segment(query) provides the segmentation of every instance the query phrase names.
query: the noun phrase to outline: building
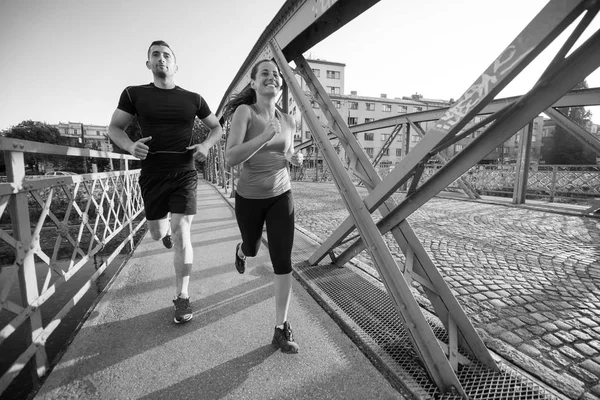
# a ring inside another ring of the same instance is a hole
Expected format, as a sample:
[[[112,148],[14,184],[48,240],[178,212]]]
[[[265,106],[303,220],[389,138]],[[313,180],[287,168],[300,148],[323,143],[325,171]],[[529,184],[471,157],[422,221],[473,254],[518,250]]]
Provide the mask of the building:
[[[57,128],[61,135],[69,138],[78,143],[83,143],[85,148],[89,148],[94,150],[112,152],[113,149],[107,134],[108,128],[107,126],[95,125],[89,125],[78,122],[60,122],[53,126]]]
[[[360,124],[400,114],[414,113],[448,107],[452,104],[454,100],[428,99],[417,93],[411,96],[388,98],[387,94],[382,94],[378,97],[363,96],[352,90],[349,95],[344,93],[345,64],[321,60],[307,59],[315,75],[328,93],[334,105],[349,126]],[[395,140],[379,155],[389,137],[393,132],[393,127],[357,134],[357,139],[369,158],[373,159],[378,158],[378,167],[389,167],[398,163],[419,141],[421,137],[414,129],[410,129],[410,137],[406,138],[406,126],[404,126],[397,135]],[[502,145],[484,157],[481,163],[513,163],[518,159],[520,148],[519,142],[528,127],[527,125]],[[533,122],[531,153],[531,162],[535,163],[539,162],[541,155],[542,137],[548,134],[544,127],[544,118],[538,115]],[[311,137],[310,129],[302,117],[291,94],[288,100],[289,112],[296,120],[296,131],[294,137],[296,144],[306,141]],[[459,153],[484,131],[484,126],[446,149],[445,155],[450,158]],[[322,162],[315,152],[314,147],[308,149],[305,155],[309,166]],[[325,118],[316,101],[310,101],[318,119],[324,120]],[[464,128],[466,129],[482,121],[487,116],[478,116]],[[432,128],[435,121],[420,124],[425,132]],[[332,144],[343,158],[343,150],[335,140]],[[303,80],[299,79],[302,89],[307,93],[311,92]],[[408,150],[404,149],[407,142]]]
[[[399,114],[419,112],[449,106],[450,102],[442,100],[424,99],[421,96],[417,97],[388,98],[387,94],[382,94],[378,97],[359,95],[357,91],[351,91],[349,95],[345,94],[344,78],[345,74],[345,64],[321,60],[307,59],[313,72],[328,93],[334,105],[349,126],[365,123]],[[377,156],[393,131],[392,127],[371,132],[365,132],[357,135],[357,140],[371,159]],[[403,135],[405,131],[405,127],[397,136],[393,143],[386,149],[379,162],[380,166],[389,166],[395,164],[405,153]],[[288,100],[289,112],[296,120],[296,131],[294,137],[296,143],[301,143],[311,138],[311,132],[306,122],[303,118],[292,96]],[[316,155],[313,147],[306,151],[306,158],[309,165],[313,165],[311,157],[319,162],[323,162]],[[325,120],[323,113],[319,110],[319,106],[315,101],[310,100],[318,119]],[[409,141],[409,150],[417,143],[420,137],[417,132],[413,132]],[[300,78],[301,88],[307,93],[311,92],[305,82]],[[338,143],[332,143],[342,158],[343,150]],[[431,123],[427,123],[421,126],[426,132]]]
[[[552,119],[543,119],[543,126],[542,141],[541,145],[549,147],[552,147],[554,139],[554,134],[556,129],[557,123]],[[588,120],[585,127],[586,130],[599,140],[600,140],[600,126]],[[597,158],[597,163],[600,163],[600,157]],[[540,159],[542,158],[540,155]]]

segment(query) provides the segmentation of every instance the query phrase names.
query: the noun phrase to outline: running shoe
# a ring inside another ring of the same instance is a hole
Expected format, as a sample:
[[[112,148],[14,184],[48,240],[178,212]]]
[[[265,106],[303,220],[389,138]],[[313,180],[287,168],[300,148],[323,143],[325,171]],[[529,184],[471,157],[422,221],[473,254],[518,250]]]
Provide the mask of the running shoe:
[[[239,274],[243,274],[245,272],[246,264],[246,257],[242,258],[238,256],[238,252],[242,244],[243,243],[239,243],[236,247],[235,258],[235,267]]]
[[[275,327],[274,335],[272,340],[272,344],[276,347],[281,349],[282,352],[287,353],[298,353],[299,347],[294,341],[291,326],[286,320],[283,325],[283,329]]]
[[[170,249],[173,247],[173,243],[172,238],[170,234],[166,234],[162,239],[162,242],[164,246],[168,249]]]
[[[182,298],[178,296],[173,300],[174,306],[174,322],[178,324],[184,323],[189,321],[193,318],[192,307],[191,309],[189,298]]]

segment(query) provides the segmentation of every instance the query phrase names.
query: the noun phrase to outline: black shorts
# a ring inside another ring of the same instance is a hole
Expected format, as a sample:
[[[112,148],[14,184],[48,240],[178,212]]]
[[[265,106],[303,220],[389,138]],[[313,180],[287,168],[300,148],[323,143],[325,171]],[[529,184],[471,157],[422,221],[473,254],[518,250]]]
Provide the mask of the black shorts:
[[[196,214],[196,194],[198,181],[196,170],[160,174],[142,174],[139,179],[139,183],[144,204],[147,220],[156,220],[164,218],[169,212],[190,215]]]

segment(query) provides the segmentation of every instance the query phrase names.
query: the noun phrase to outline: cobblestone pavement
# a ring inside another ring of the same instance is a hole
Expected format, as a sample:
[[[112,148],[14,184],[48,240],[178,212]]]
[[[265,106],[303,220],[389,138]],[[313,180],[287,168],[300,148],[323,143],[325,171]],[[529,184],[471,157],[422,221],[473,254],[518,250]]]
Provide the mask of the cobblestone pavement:
[[[461,305],[489,348],[571,399],[600,400],[600,219],[536,211],[522,208],[440,198],[433,198],[409,217],[409,222]],[[322,240],[326,240],[349,214],[335,185],[328,183],[293,182],[297,224]],[[392,236],[388,234],[386,240],[395,258],[400,264],[405,259]],[[369,255],[364,251],[357,258],[369,266],[375,275]],[[366,189],[358,188],[361,196],[367,195]],[[398,203],[404,195],[398,194],[394,197]],[[380,218],[379,212],[373,218]]]

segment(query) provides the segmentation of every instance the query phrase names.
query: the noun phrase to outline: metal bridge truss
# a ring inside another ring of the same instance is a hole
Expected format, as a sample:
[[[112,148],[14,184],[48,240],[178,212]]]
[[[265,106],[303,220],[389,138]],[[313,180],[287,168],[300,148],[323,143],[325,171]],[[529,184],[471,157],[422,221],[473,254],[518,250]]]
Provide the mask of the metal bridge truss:
[[[376,3],[340,1],[288,1],[261,37],[223,98],[220,111],[231,94],[247,85],[249,67],[260,58],[274,59],[311,130],[314,142],[327,163],[350,215],[308,260],[314,266],[329,254],[335,264],[342,266],[363,250],[368,251],[412,343],[413,347],[431,378],[442,393],[456,393],[463,397],[469,397],[457,376],[460,369],[468,366],[473,358],[490,370],[499,372],[499,368],[407,220],[411,214],[540,114],[557,104],[563,96],[600,66],[600,31],[594,33],[576,50],[573,45],[600,9],[599,1],[551,0],[449,109],[440,110],[434,127],[425,133],[416,120],[404,114],[402,123],[418,132],[423,137],[386,178],[382,180],[354,136],[355,131],[347,126],[301,53]],[[495,96],[581,15],[578,25],[532,89],[524,95],[507,100],[493,102]],[[446,330],[447,342],[438,340],[410,289],[415,283],[421,286]],[[485,130],[461,152],[449,161],[442,151],[482,126]],[[310,102],[295,78],[296,73],[303,78],[328,121],[325,129],[313,111]],[[406,261],[403,266],[396,263],[382,236],[391,233],[404,253]],[[433,157],[440,159],[445,163],[434,175],[421,183],[424,164]],[[346,250],[336,256],[334,250],[356,229],[360,235]],[[411,185],[406,198],[398,204],[390,197],[396,190],[410,181]],[[344,166],[330,141],[331,137],[337,139],[344,148],[349,162]],[[362,199],[351,179],[352,175],[359,178],[370,194]],[[478,114],[490,114],[485,120],[468,129],[463,130]],[[571,126],[585,141],[594,142],[591,136]],[[283,109],[287,109],[288,95],[283,93]],[[372,214],[377,209],[383,217],[376,221]],[[398,134],[400,123],[390,123]],[[471,190],[465,182],[462,189]],[[289,66],[294,61],[295,70]],[[377,121],[365,125],[376,125]]]

